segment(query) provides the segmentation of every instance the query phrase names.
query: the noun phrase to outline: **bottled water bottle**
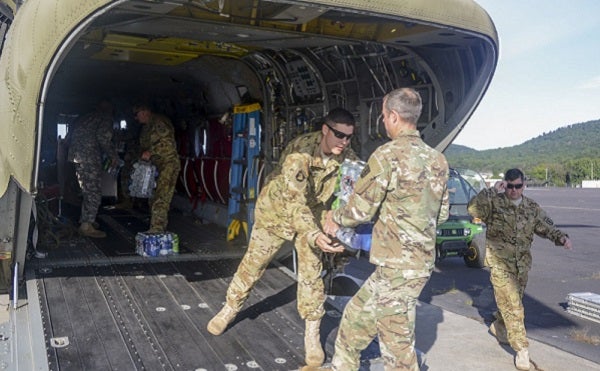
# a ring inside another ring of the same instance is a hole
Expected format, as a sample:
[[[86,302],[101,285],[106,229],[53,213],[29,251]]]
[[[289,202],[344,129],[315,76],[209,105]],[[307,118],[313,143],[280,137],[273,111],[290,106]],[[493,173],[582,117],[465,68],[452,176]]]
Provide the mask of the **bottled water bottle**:
[[[171,234],[169,233],[163,233],[165,234],[160,234],[157,236],[159,240],[160,248],[160,255],[163,256],[169,255],[173,253],[172,248],[172,243]]]
[[[116,165],[108,169],[108,173],[116,177],[124,165],[124,161],[121,159],[119,159]]]
[[[179,238],[177,234],[175,233],[171,233],[172,237],[172,250],[174,254],[178,254],[179,252]]]

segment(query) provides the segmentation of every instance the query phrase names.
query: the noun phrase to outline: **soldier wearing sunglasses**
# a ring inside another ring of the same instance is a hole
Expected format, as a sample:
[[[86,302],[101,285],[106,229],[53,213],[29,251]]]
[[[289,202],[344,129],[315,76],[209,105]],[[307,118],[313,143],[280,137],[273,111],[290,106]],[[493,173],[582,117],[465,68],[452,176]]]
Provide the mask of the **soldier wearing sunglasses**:
[[[322,230],[322,218],[332,204],[340,166],[345,159],[354,160],[359,159],[349,145],[355,128],[355,120],[353,114],[344,109],[336,107],[328,113],[320,130],[297,137],[288,144],[282,154],[279,163],[269,175],[256,203],[255,220],[247,250],[229,286],[226,297],[226,303],[207,325],[207,330],[214,335],[222,334],[240,311],[250,292],[285,241],[295,241],[295,247],[298,254],[298,312],[305,321],[305,360],[307,365],[318,367],[323,363],[325,355],[320,340],[320,324],[325,312],[324,307],[325,298],[322,274],[321,251],[332,252],[345,250],[339,243],[327,236]]]
[[[566,249],[571,249],[572,245],[568,235],[556,228],[553,221],[535,201],[523,195],[525,184],[524,174],[518,169],[511,169],[506,172],[504,180],[498,182],[491,188],[483,190],[469,202],[468,211],[475,218],[481,219],[487,227],[486,265],[490,266],[490,277],[498,309],[495,320],[490,326],[490,331],[502,344],[509,344],[516,353],[515,365],[518,370],[530,370],[528,344],[524,322],[524,309],[522,300],[532,262],[532,256],[530,252],[534,234],[552,241],[558,246],[562,246]]]

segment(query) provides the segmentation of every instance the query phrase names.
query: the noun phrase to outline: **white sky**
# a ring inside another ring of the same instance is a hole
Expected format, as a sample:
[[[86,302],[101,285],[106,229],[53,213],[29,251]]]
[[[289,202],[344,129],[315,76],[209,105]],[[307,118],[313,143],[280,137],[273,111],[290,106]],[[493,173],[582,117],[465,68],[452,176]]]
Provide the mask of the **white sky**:
[[[473,115],[454,142],[479,150],[513,146],[567,125],[600,119],[600,0],[476,0],[490,15],[496,26],[500,40],[500,56],[496,71],[489,88]]]

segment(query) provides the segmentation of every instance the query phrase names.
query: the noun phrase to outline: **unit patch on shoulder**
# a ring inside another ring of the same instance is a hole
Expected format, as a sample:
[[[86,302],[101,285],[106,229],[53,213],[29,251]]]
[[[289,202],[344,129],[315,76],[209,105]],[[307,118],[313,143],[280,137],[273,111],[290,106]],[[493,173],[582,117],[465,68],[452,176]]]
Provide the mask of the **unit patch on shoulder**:
[[[549,217],[546,217],[544,220],[544,222],[548,225],[553,226],[554,224],[553,220]]]
[[[301,170],[296,174],[296,180],[299,182],[304,182],[306,178],[306,174]]]

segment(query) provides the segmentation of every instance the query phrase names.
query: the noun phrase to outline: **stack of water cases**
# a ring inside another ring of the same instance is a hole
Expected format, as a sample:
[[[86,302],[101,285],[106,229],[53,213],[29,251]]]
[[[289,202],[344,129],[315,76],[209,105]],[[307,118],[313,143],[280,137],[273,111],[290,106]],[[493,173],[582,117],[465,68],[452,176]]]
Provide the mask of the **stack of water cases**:
[[[179,253],[179,238],[177,234],[169,232],[153,234],[141,232],[135,236],[136,248],[136,254],[146,257],[154,257],[165,256]]]
[[[150,198],[156,185],[156,177],[158,173],[155,166],[149,162],[145,161],[139,161],[133,164],[134,169],[131,175],[131,182],[129,186],[129,192],[131,197],[142,198]]]
[[[341,166],[340,170],[338,188],[336,194],[336,199],[332,207],[334,209],[344,206],[348,201],[354,190],[355,184],[365,166],[365,162],[361,161],[352,161],[345,159]],[[345,246],[346,250],[354,253],[360,250],[369,251],[371,246],[372,223],[369,223],[360,225],[355,228],[340,228],[336,234],[337,239]]]
[[[580,317],[600,323],[600,295],[589,292],[585,292],[581,293],[570,293],[567,297],[567,312]]]

